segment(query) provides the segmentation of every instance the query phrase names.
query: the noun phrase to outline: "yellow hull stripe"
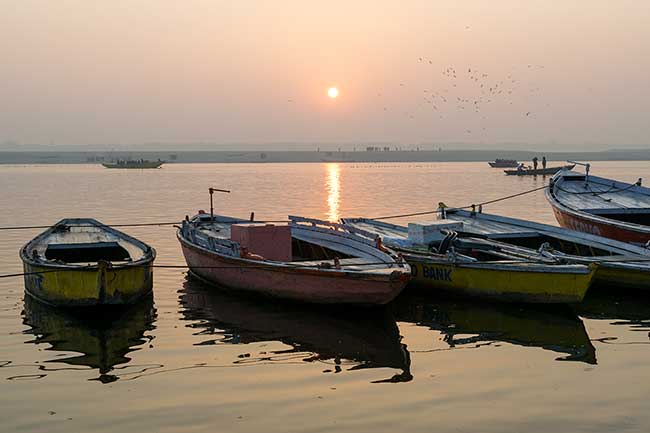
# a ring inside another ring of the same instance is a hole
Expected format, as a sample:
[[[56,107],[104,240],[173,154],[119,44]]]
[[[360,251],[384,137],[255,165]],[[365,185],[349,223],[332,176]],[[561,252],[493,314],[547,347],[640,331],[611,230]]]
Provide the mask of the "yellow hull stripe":
[[[104,273],[99,270],[71,270],[65,269],[58,272],[51,272],[55,268],[24,263],[25,273],[44,272],[25,276],[25,288],[32,295],[47,302],[59,305],[118,304],[129,303],[152,290],[152,269],[146,266],[115,268],[117,269],[106,269]]]
[[[506,300],[524,302],[580,302],[585,295],[595,271],[588,273],[538,272],[522,270],[512,270],[481,268],[473,268],[437,263],[411,263],[412,271],[412,284],[425,288],[434,289],[439,289],[476,296],[491,297]]]

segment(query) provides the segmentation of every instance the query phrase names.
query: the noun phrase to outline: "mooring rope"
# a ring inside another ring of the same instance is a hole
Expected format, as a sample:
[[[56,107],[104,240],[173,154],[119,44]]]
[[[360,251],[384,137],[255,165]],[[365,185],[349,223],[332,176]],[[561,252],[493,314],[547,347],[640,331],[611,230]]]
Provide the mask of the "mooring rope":
[[[359,267],[385,265],[397,268],[404,263],[390,262],[378,262],[356,263],[347,264],[343,263],[339,264],[339,269],[329,262],[323,261],[323,263],[314,265],[286,264],[280,266],[272,267],[278,262],[267,262],[266,264],[254,265],[211,266],[168,265],[132,265],[122,266],[118,265],[114,268],[107,268],[108,272],[112,269],[133,268],[141,267],[146,268],[187,269],[320,269],[341,270],[348,267]],[[95,265],[71,268],[49,269],[41,271],[6,274],[0,275],[0,278],[20,277],[25,276],[36,275],[45,273],[75,271],[88,271],[97,270]]]
[[[64,224],[68,227],[100,227],[104,226],[109,227],[133,227],[152,226],[156,226],[177,225],[182,223],[180,222],[149,222],[147,223],[133,223],[111,224],[102,224],[98,225],[88,224]],[[57,224],[49,225],[20,226],[12,226],[0,227],[0,230],[16,230],[39,229],[46,229],[56,227]]]
[[[472,204],[465,206],[448,208],[449,210],[458,209],[469,209],[473,207],[481,206],[498,202],[513,198],[534,192],[548,187],[547,185],[519,193],[507,196],[484,202]],[[161,222],[128,223],[108,224],[102,224],[99,226],[114,227],[136,227],[159,226],[169,226],[178,225],[182,223],[181,221],[165,221]],[[404,214],[375,217],[366,219],[377,220],[409,217],[412,216],[418,216],[439,213],[440,209],[435,210]],[[51,225],[15,226],[10,226],[0,227],[0,231],[13,230],[44,229],[55,227],[57,224]],[[255,223],[280,223],[291,222],[288,220],[243,220],[243,221]],[[67,227],[97,227],[97,225],[89,224],[66,224]]]
[[[183,224],[181,221],[174,221],[172,222],[158,222],[136,223],[129,223],[107,224],[100,223],[100,225],[86,224],[65,224],[66,227],[135,227],[158,226],[170,226]],[[49,229],[57,226],[58,223],[51,225],[18,226],[12,226],[0,227],[0,231],[5,230],[17,230],[40,229]],[[242,220],[247,222],[264,224],[265,223],[284,223],[291,222],[288,219],[284,220],[265,220],[261,221],[255,220],[250,221],[248,220]]]
[[[573,195],[593,195],[597,196],[607,194],[613,194],[622,192],[627,191],[639,185],[635,183],[627,186],[623,188],[616,188],[613,184],[609,190],[597,191],[590,189],[587,191],[573,191],[567,190],[563,188],[559,185],[554,185],[554,188],[562,192]],[[591,188],[591,184],[587,184],[588,187]]]
[[[496,199],[476,204],[477,205],[472,205],[466,206],[463,208],[470,208],[473,206],[481,206],[491,204],[524,195],[541,190],[548,188],[549,186],[547,183],[546,185],[526,191],[520,193],[514,194]]]
[[[495,203],[517,197],[541,190],[545,189],[549,187],[548,185],[544,185],[533,189],[499,198],[479,203],[476,203],[465,206],[459,207],[450,207],[445,209],[445,211],[450,211],[464,209],[470,209],[486,205]],[[394,219],[415,216],[427,215],[432,214],[441,213],[444,209],[435,209],[437,210],[419,212],[415,213],[393,215],[376,217],[366,219],[373,220]]]
[[[58,272],[62,270],[57,270],[53,269],[51,270],[47,270],[36,272],[27,272],[10,274],[6,274],[0,275],[0,279],[1,278],[20,277],[25,276],[41,274],[45,273]],[[67,270],[69,269],[64,269]]]

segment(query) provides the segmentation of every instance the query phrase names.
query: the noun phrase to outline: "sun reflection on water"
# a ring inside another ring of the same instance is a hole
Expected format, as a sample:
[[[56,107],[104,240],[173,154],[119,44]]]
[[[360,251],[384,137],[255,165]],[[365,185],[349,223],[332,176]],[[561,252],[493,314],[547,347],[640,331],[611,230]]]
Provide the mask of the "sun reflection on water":
[[[339,220],[340,216],[339,212],[341,183],[340,166],[338,163],[328,163],[326,166],[327,176],[326,185],[328,209],[327,217],[329,221],[335,222]]]

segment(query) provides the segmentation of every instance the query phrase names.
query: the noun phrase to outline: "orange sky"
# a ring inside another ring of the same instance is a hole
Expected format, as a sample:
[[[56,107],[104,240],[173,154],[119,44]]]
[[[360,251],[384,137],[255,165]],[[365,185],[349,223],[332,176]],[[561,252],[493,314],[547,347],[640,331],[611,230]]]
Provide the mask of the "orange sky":
[[[161,0],[77,1],[3,0],[0,30],[0,139],[27,143],[98,144],[205,141],[219,143],[310,142],[351,143],[375,141],[402,144],[443,142],[544,144],[549,147],[615,147],[647,146],[650,129],[646,107],[650,94],[650,7],[644,1],[432,1],[379,2],[375,1],[240,1],[190,0],[182,2]],[[342,94],[335,101],[326,97],[328,87],[337,86]]]

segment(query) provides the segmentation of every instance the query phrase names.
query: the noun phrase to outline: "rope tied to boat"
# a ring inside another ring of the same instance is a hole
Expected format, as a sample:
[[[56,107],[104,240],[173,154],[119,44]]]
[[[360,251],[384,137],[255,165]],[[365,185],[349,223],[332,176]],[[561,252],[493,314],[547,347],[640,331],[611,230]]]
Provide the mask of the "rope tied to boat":
[[[638,180],[637,183],[630,184],[626,187],[622,188],[615,188],[615,185],[612,185],[609,190],[599,191],[595,191],[590,189],[587,191],[570,191],[563,188],[560,185],[554,184],[554,188],[560,191],[568,194],[577,195],[593,195],[597,196],[605,194],[613,194],[623,192],[631,189],[637,186],[640,186]],[[587,184],[588,187],[591,188],[591,184]]]
[[[451,207],[445,208],[450,210],[459,209],[469,209],[478,207],[480,213],[482,206],[495,203],[517,197],[548,188],[548,184],[544,186],[484,202],[472,204],[460,207]],[[165,221],[161,222],[126,223],[110,224],[102,224],[103,226],[112,227],[138,227],[161,226],[179,226],[183,221]],[[403,214],[375,217],[366,219],[375,220],[394,219],[415,216],[429,215],[443,212],[444,210],[440,208],[439,209],[427,211]],[[48,229],[57,225],[11,226],[0,227],[0,231],[13,230]],[[259,221],[248,221],[258,223],[283,223],[292,222],[289,220],[263,220]],[[66,224],[67,227],[96,227],[95,225],[85,224]]]
[[[460,207],[448,207],[441,202],[438,209],[430,211],[426,211],[414,213],[393,215],[368,218],[370,220],[375,220],[394,219],[415,216],[429,215],[433,214],[442,213],[449,211],[467,209],[472,209],[475,211],[477,207],[481,213],[483,206],[518,197],[548,188],[550,185],[545,185],[518,193],[479,203],[475,203]]]
[[[165,226],[178,225],[182,223],[176,221],[174,222],[158,222],[136,223],[107,224],[102,224],[103,226],[112,227],[135,227],[158,226]],[[40,229],[49,229],[53,227],[57,227],[58,223],[53,225],[44,225],[22,226],[14,226],[0,227],[0,230],[17,230]],[[96,225],[88,224],[66,224],[65,227],[97,227]]]
[[[372,266],[379,266],[383,265],[389,267],[402,268],[405,262],[397,260],[395,262],[385,262],[349,263],[351,264],[341,263],[336,264],[336,259],[333,264],[324,262],[314,265],[288,264],[278,269],[339,269]],[[129,267],[134,268],[140,267],[145,268],[186,269],[267,269],[276,262],[270,262],[264,265],[262,261],[260,265],[241,265],[219,266],[202,266],[176,265],[158,265],[152,264],[134,265],[129,265]],[[0,278],[20,277],[55,272],[82,271],[96,271],[98,266],[93,265],[80,267],[55,269],[49,269],[40,271],[5,274],[0,274]],[[120,269],[110,267],[109,270],[113,270]]]

